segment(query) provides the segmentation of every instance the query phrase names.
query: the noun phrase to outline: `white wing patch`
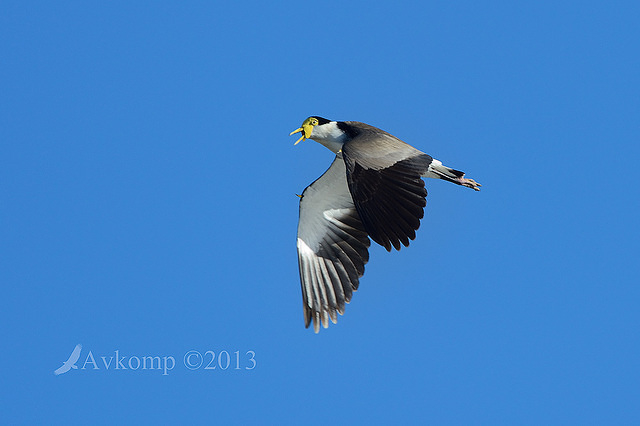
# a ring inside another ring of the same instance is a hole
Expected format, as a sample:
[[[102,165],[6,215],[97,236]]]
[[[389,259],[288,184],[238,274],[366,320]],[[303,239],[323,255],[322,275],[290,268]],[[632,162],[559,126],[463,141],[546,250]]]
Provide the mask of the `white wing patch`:
[[[324,218],[330,222],[335,224],[339,226],[343,226],[344,224],[340,219],[350,214],[352,209],[330,209],[324,211],[323,214]]]

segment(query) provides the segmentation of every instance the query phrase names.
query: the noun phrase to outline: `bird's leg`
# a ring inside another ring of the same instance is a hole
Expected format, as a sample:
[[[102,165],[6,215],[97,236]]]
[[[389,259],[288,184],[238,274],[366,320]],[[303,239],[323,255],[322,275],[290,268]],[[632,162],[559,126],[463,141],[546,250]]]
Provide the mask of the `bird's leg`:
[[[481,189],[478,187],[483,186],[472,179],[466,178],[465,179],[464,175],[455,179],[455,182],[463,186],[474,189],[475,191],[479,191]]]

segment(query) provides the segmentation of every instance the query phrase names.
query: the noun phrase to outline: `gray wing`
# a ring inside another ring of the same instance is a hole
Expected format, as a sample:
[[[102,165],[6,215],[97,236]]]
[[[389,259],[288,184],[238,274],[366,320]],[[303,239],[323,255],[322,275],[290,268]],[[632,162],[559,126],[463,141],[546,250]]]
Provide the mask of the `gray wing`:
[[[419,228],[426,204],[427,191],[421,176],[426,173],[433,159],[427,155],[382,130],[359,123],[349,122],[360,130],[344,145],[342,150],[346,164],[348,185],[356,208],[367,232],[372,239],[390,251],[392,246],[398,251],[402,245],[407,246],[415,237],[415,231]]]
[[[304,315],[306,328],[313,321],[315,333],[319,331],[321,323],[326,329],[329,318],[336,324],[337,313],[344,314],[345,304],[351,300],[353,290],[358,289],[359,279],[364,273],[364,266],[368,261],[369,256],[368,249],[370,242],[364,227],[355,208],[347,184],[345,163],[339,153],[330,167],[323,175],[304,190],[300,203],[300,215],[297,242],[299,267],[302,290]]]

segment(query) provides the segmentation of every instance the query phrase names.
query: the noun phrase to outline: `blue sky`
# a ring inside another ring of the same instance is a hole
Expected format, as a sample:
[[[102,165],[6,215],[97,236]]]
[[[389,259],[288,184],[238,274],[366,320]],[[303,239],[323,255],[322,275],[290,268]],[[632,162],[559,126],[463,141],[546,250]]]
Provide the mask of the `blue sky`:
[[[637,423],[640,375],[638,186],[635,181],[640,127],[640,8],[636,2],[345,2],[4,2],[0,16],[0,242],[2,361],[2,416],[8,423],[251,423],[398,422],[444,424],[498,424]],[[388,131],[484,184],[481,193],[430,179],[428,205],[416,241],[396,254],[374,245],[360,289],[337,324],[317,334],[304,329],[295,245],[299,193],[329,166],[333,154],[310,140],[295,146],[289,134],[309,115],[366,122]],[[176,362],[171,370],[105,367],[117,354],[124,367],[151,355]],[[77,344],[83,344],[77,370],[54,376]],[[188,370],[184,356],[197,350],[204,365]]]

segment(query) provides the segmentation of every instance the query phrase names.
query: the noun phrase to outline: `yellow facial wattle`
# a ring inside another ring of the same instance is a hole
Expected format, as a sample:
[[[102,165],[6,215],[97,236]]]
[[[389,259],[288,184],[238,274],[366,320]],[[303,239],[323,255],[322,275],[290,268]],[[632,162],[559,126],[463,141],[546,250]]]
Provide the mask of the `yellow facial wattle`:
[[[310,138],[313,130],[313,127],[318,124],[318,120],[313,117],[308,117],[303,123],[301,127],[297,129],[290,133],[290,135],[297,133],[302,132],[302,136],[293,144],[296,145],[301,141]]]

